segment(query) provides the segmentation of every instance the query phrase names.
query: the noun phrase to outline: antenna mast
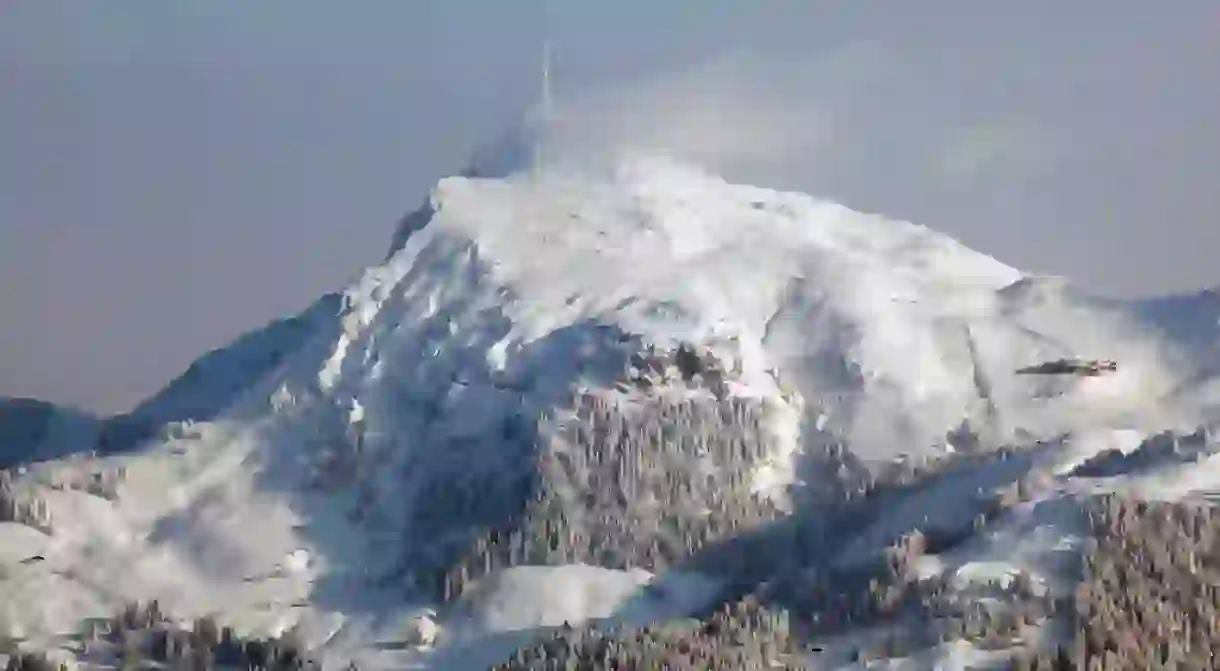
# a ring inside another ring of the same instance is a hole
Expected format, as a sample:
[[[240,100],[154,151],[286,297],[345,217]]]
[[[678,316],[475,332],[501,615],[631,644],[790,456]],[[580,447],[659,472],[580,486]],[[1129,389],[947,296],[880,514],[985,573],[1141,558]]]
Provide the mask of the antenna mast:
[[[552,44],[549,40],[545,40],[543,46],[542,83],[542,101],[544,118],[550,119],[553,111],[552,107],[551,86],[550,76]]]
[[[543,147],[549,124],[553,117],[553,108],[550,73],[551,67],[551,54],[552,46],[549,39],[543,41],[540,121],[535,148],[535,175],[540,171],[543,160]]]

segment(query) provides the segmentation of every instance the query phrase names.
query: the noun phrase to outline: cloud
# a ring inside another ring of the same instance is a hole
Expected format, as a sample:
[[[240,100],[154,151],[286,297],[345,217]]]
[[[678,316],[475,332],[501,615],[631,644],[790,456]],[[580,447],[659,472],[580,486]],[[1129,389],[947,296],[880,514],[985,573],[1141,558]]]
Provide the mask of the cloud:
[[[693,162],[732,181],[803,190],[867,209],[896,210],[901,216],[911,204],[962,193],[982,186],[998,187],[1034,174],[1051,156],[1049,139],[1032,119],[950,97],[945,92],[970,84],[969,72],[959,73],[919,60],[903,49],[864,40],[814,52],[730,52],[685,68],[669,67],[646,76],[572,90],[558,76],[554,114],[543,124],[536,118],[477,153],[478,173],[499,175],[527,168],[535,159],[535,148],[542,146],[547,161],[601,166],[618,154],[634,152],[658,153]],[[561,50],[557,72],[563,74]]]
[[[667,153],[719,171],[730,171],[742,164],[781,160],[794,154],[814,151],[827,144],[833,132],[833,115],[815,99],[789,87],[786,91],[777,75],[745,58],[725,58],[696,69],[656,76],[591,92],[563,103],[548,133],[548,143],[561,153],[585,155],[636,149]]]
[[[731,179],[767,179],[795,164],[807,168],[822,162],[834,165],[833,147],[840,124],[836,107],[882,63],[875,45],[862,43],[828,51],[816,58],[779,58],[755,53],[731,52],[691,67],[671,68],[643,77],[572,91],[563,89],[561,77],[552,114],[545,122],[538,116],[475,154],[480,174],[501,174],[525,168],[534,158],[534,148],[542,143],[548,161],[600,162],[626,152],[649,152],[687,160]]]

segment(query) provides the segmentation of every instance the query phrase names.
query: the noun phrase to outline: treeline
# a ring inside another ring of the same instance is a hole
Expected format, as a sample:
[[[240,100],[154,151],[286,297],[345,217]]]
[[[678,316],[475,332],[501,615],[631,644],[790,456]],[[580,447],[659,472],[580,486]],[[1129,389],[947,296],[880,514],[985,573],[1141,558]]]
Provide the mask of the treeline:
[[[49,511],[44,500],[22,496],[15,490],[11,473],[7,470],[0,469],[0,522],[9,522],[26,525],[49,534],[51,530],[51,523]]]
[[[549,638],[517,650],[509,661],[492,667],[492,671],[549,671],[553,669],[588,671],[611,669],[686,671],[743,671],[769,669],[777,671],[812,671],[813,667],[801,658],[804,652],[789,634],[787,613],[768,609],[756,600],[748,598],[723,607],[705,620],[684,619],[653,627],[613,629],[564,627]]]
[[[442,560],[422,558],[415,562],[417,584],[426,585],[430,595],[445,602],[459,598],[469,585],[491,572],[514,566],[583,563],[616,569],[642,568],[659,573],[689,558],[707,546],[769,523],[781,515],[772,504],[750,491],[750,470],[764,459],[770,446],[762,424],[763,408],[758,402],[732,398],[723,401],[655,398],[628,407],[610,396],[588,393],[575,396],[570,416],[532,456],[531,475],[517,486],[464,487],[438,478],[426,484],[422,497],[429,502],[416,528],[429,530],[429,538],[439,538],[458,521],[490,518],[488,511],[522,508],[522,512],[468,540],[466,547],[438,554]]]
[[[290,636],[266,639],[241,637],[228,627],[220,627],[212,617],[196,618],[188,629],[180,627],[162,611],[156,600],[144,604],[132,603],[109,619],[88,621],[83,640],[82,658],[110,665],[121,671],[134,671],[138,669],[163,668],[186,671],[204,671],[234,669],[253,671],[321,671],[321,666],[309,657],[301,643]],[[12,651],[4,671],[63,671],[67,665],[54,663],[46,653]]]
[[[1070,624],[1071,638],[1056,649],[1017,661],[1018,670],[1076,669],[1094,671],[1169,669],[1184,671],[1216,669],[1220,654],[1220,509],[1202,502],[1152,502],[1107,495],[1089,501],[1088,512],[1093,538],[1085,557],[1085,571],[1066,618]]]

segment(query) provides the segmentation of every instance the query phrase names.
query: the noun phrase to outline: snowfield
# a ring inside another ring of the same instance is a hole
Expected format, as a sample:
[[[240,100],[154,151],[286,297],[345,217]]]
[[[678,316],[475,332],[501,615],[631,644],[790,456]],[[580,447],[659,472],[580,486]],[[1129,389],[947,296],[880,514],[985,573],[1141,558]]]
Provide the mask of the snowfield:
[[[26,506],[0,525],[0,641],[101,669],[118,663],[79,640],[86,622],[156,598],[161,610],[182,621],[208,616],[245,637],[291,637],[326,667],[482,669],[505,661],[543,632],[595,622],[609,630],[701,617],[750,593],[782,616],[798,649],[771,658],[798,668],[853,668],[866,648],[904,668],[963,668],[1055,641],[1054,612],[1029,615],[1000,643],[961,631],[927,638],[937,622],[967,622],[979,603],[1003,613],[1073,593],[1089,530],[1079,497],[1107,491],[1175,501],[1205,496],[1220,485],[1212,428],[1220,418],[1218,329],[1201,333],[1215,307],[1211,294],[1154,303],[1090,299],[1061,279],[1030,276],[922,226],[860,213],[812,196],[734,184],[675,160],[632,154],[601,168],[558,164],[537,173],[445,178],[396,235],[391,254],[344,291],[206,358],[132,416],[163,429],[132,447],[41,462],[11,475],[4,499]],[[1015,369],[1062,357],[1111,358],[1119,370],[1096,377],[1015,375]],[[911,614],[923,589],[939,610]],[[1106,460],[1105,477],[1082,474]],[[1169,431],[1168,448],[1148,442]]]

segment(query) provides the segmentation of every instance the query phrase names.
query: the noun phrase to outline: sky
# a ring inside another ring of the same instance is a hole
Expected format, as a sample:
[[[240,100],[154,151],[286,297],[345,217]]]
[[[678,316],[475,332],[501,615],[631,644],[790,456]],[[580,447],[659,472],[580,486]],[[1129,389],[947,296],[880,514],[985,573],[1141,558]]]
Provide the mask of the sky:
[[[703,163],[734,180],[805,191],[852,207],[928,225],[1021,269],[1069,276],[1087,291],[1119,297],[1185,291],[1220,285],[1220,220],[1220,86],[1220,6],[1210,0],[1181,0],[1152,9],[1136,0],[999,3],[935,0],[919,3],[696,0],[366,0],[355,4],[313,0],[2,0],[0,9],[0,395],[32,396],[106,413],[126,410],[186,368],[195,357],[339,288],[386,253],[397,219],[420,204],[438,178],[462,168],[471,151],[511,127],[538,98],[541,43],[554,43],[553,86],[571,141],[647,143]]]

